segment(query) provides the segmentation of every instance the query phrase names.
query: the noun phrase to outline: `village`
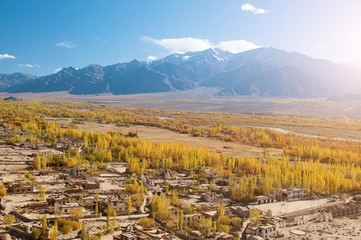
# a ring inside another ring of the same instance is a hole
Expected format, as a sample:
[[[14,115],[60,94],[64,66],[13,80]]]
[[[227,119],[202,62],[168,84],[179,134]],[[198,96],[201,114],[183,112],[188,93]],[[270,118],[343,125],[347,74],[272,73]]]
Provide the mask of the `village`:
[[[53,143],[33,144],[29,142],[29,136],[20,129],[16,130],[25,140],[21,143],[8,141],[13,135],[14,129],[1,127],[0,132],[1,141],[0,150],[0,176],[2,180],[0,209],[1,213],[0,235],[2,239],[55,239],[68,239],[114,239],[123,240],[156,239],[329,239],[340,234],[337,239],[359,239],[361,232],[360,226],[349,224],[336,231],[332,224],[342,218],[359,219],[361,199],[358,195],[350,196],[342,194],[333,196],[306,196],[306,190],[295,186],[267,196],[259,194],[251,203],[241,203],[230,198],[230,188],[237,188],[238,180],[224,178],[212,172],[211,167],[200,167],[196,172],[184,170],[175,171],[168,168],[148,169],[147,173],[139,175],[127,172],[127,162],[109,162],[98,168],[88,164],[80,167],[46,168],[39,170],[34,169],[34,164],[39,158],[53,156],[61,157],[67,154],[83,154],[83,142],[64,137]],[[168,215],[172,213],[171,221],[167,216],[158,217],[154,204],[158,196],[165,196],[175,201],[181,210],[175,208],[168,203],[164,203],[168,209],[162,210]],[[130,197],[133,192],[139,199]]]

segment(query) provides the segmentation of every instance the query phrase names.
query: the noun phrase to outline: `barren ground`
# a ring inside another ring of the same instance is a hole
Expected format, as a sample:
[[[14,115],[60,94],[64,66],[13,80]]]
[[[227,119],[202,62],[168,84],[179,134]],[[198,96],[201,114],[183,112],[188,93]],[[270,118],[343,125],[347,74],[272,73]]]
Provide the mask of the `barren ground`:
[[[361,239],[361,216],[351,217],[334,218],[332,222],[310,222],[304,225],[284,228],[280,230],[285,236],[279,239],[284,240],[290,240],[288,239],[297,240],[309,239],[312,240],[327,240],[332,239],[353,240],[357,240]],[[289,231],[296,230],[300,230],[306,233],[305,235],[297,236]]]

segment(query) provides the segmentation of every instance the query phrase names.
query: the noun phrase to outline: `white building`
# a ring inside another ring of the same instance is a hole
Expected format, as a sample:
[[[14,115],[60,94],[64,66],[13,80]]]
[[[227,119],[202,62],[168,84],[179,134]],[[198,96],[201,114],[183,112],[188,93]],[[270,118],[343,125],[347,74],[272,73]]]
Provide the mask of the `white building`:
[[[82,207],[78,204],[80,203],[67,203],[65,204],[60,206],[59,208],[62,212],[62,214],[69,214],[71,210],[79,208],[83,211]]]
[[[282,190],[282,198],[285,199],[295,199],[304,198],[306,196],[305,189],[294,187],[293,187],[286,189]]]
[[[270,203],[277,202],[276,199],[275,199],[272,197],[261,195],[256,197],[257,199],[257,203],[260,204]]]
[[[222,195],[218,194],[215,192],[209,192],[202,194],[202,196],[201,196],[204,201],[211,202],[218,202],[222,200],[223,199]]]
[[[272,238],[270,237],[275,237],[277,234],[277,226],[274,224],[266,224],[264,225],[260,225],[256,227],[252,228],[249,229],[249,233],[255,235],[257,235],[265,239]]]
[[[39,150],[39,155],[42,156],[49,156],[54,155],[52,156],[59,155],[57,156],[62,155],[63,155],[63,152],[57,150],[51,149],[41,149],[43,150]]]
[[[111,200],[110,202],[110,206],[112,210],[116,209],[117,214],[126,213],[127,211],[127,205],[125,201],[120,199],[121,200]]]
[[[190,214],[188,215],[184,215],[184,223],[185,225],[189,225],[192,221],[193,222],[197,221],[201,219],[201,215],[199,214]]]

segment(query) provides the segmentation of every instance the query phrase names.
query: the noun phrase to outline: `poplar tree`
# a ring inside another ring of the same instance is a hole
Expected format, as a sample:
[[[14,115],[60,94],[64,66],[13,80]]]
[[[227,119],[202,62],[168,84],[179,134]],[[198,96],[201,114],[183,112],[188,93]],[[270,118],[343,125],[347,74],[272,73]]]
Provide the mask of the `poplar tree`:
[[[127,211],[129,215],[131,214],[132,210],[132,205],[131,198],[132,197],[128,196],[127,205]]]

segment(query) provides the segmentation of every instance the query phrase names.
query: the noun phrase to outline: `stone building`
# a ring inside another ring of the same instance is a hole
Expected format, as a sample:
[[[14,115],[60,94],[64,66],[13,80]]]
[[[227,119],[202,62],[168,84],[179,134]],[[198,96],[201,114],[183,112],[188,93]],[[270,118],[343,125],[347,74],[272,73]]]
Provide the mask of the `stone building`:
[[[34,186],[27,183],[17,182],[9,185],[8,190],[9,192],[14,193],[32,193],[34,190]]]
[[[218,194],[215,192],[209,192],[202,194],[201,197],[204,201],[209,202],[218,202],[222,200],[223,198],[223,196],[219,194]]]
[[[293,199],[297,199],[304,198],[306,196],[305,189],[302,188],[292,187],[287,189],[282,190],[282,199],[289,199],[289,200]]]

